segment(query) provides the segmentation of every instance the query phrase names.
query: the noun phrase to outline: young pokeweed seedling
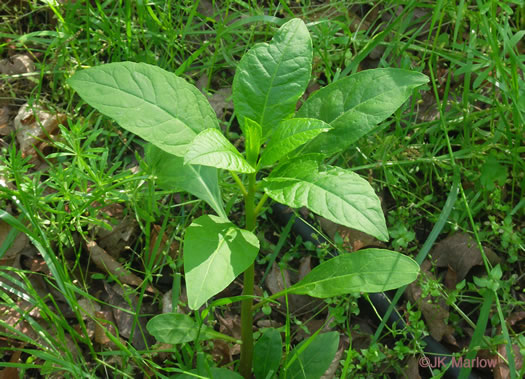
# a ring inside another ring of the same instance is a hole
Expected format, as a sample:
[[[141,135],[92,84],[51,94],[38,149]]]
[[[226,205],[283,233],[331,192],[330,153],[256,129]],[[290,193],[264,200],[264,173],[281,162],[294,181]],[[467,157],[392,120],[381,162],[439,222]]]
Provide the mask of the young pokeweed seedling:
[[[351,171],[323,164],[323,159],[346,148],[366,134],[403,104],[415,88],[427,82],[426,75],[401,69],[380,69],[363,71],[330,84],[310,96],[296,113],[295,109],[310,80],[313,55],[312,42],[306,26],[300,19],[292,19],[281,26],[270,43],[258,44],[248,51],[238,64],[233,84],[233,102],[238,121],[246,140],[244,152],[239,152],[222,133],[214,111],[204,96],[195,87],[179,77],[160,68],[142,63],[124,62],[107,64],[76,72],[68,82],[87,103],[150,143],[146,154],[162,186],[185,191],[207,202],[217,215],[204,215],[195,219],[185,232],[183,261],[189,308],[196,310],[225,288],[240,274],[244,272],[244,287],[242,301],[242,344],[239,371],[246,379],[252,375],[253,341],[252,336],[254,261],[259,250],[259,241],[254,233],[257,217],[263,210],[264,203],[269,198],[295,208],[303,206],[333,222],[365,232],[383,241],[388,241],[388,232],[379,200],[369,183]],[[366,249],[355,253],[338,256],[316,267],[302,280],[284,291],[261,301],[257,306],[285,294],[303,294],[323,298],[355,292],[378,292],[397,288],[415,280],[420,269],[417,263],[407,256],[383,249]],[[174,315],[171,323],[168,315],[160,315],[150,321],[147,328],[162,342],[179,343],[198,338],[195,324],[186,315]],[[308,340],[291,353],[281,369],[290,374],[302,369],[319,347],[331,345],[325,360],[329,365],[337,347],[338,333],[327,333]],[[245,222],[242,228],[229,220],[224,208],[217,173],[218,168],[229,171],[244,197]],[[267,366],[256,362],[255,373],[262,377],[278,369],[282,348],[274,333],[265,334],[261,351],[272,350],[278,351]],[[257,192],[263,192],[262,197],[256,205]],[[204,339],[210,334],[208,330],[199,334]],[[322,370],[320,365],[310,370]]]

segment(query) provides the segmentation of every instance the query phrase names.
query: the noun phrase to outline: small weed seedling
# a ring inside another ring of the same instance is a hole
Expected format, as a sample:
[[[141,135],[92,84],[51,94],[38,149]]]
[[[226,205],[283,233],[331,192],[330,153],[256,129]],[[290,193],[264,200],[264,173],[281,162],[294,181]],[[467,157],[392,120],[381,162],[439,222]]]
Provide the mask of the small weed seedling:
[[[336,332],[315,335],[295,348],[282,363],[282,346],[280,334],[271,328],[262,335],[254,349],[257,359],[253,362],[254,350],[252,328],[254,310],[271,300],[287,294],[303,294],[323,298],[358,292],[378,292],[397,288],[415,280],[419,270],[418,264],[407,256],[383,249],[368,249],[335,257],[321,264],[295,285],[253,305],[254,261],[259,250],[259,241],[254,233],[258,216],[269,198],[295,208],[304,207],[332,221],[367,233],[383,241],[388,240],[388,232],[379,200],[369,183],[351,171],[323,164],[323,159],[348,147],[393,113],[410,95],[413,89],[427,82],[424,74],[398,69],[380,69],[363,71],[330,84],[310,96],[296,113],[296,105],[310,81],[313,53],[312,42],[305,23],[294,18],[279,29],[271,42],[255,45],[239,62],[233,82],[233,99],[235,112],[245,139],[245,152],[239,152],[222,133],[215,113],[203,94],[182,78],[151,65],[131,62],[112,63],[79,71],[68,82],[87,103],[153,145],[147,148],[147,157],[160,181],[177,189],[186,191],[208,203],[217,215],[204,215],[195,219],[185,232],[183,261],[189,308],[197,310],[225,288],[240,274],[244,272],[244,289],[241,297],[242,343],[239,370],[243,377],[250,378],[253,372],[257,378],[271,377],[281,366],[281,373],[295,377],[293,373],[308,372],[310,377],[321,376],[332,360],[337,349],[339,336]],[[151,319],[147,329],[160,341],[174,344],[209,338],[217,338],[217,333],[204,327],[199,328],[188,315],[164,314]],[[244,197],[245,224],[242,228],[231,222],[224,209],[218,178],[218,169],[228,170]],[[226,369],[213,368],[210,372],[214,374]]]

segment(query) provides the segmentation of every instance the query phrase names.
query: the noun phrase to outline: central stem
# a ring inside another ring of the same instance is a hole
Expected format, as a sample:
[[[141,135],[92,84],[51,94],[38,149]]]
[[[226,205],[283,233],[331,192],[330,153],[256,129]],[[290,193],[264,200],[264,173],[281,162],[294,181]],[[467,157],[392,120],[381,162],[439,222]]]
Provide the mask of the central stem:
[[[243,295],[251,297],[242,301],[241,310],[241,338],[242,340],[239,370],[242,376],[247,379],[252,378],[253,342],[253,313],[252,308],[253,304],[254,284],[254,263],[244,272]],[[255,174],[250,174],[248,178],[249,180],[245,201],[246,229],[252,232],[255,228],[256,220],[255,204],[256,178]]]

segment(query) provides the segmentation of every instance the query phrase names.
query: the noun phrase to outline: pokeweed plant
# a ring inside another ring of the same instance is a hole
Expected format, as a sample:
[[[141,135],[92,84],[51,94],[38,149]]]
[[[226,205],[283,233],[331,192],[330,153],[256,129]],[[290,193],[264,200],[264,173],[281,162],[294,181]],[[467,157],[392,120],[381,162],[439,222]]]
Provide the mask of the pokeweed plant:
[[[246,379],[252,375],[253,342],[252,327],[254,309],[265,302],[286,294],[303,294],[323,298],[355,292],[378,292],[396,288],[416,280],[419,269],[417,263],[407,256],[383,249],[367,249],[333,258],[316,267],[303,280],[253,306],[254,261],[259,250],[259,241],[254,233],[257,218],[269,198],[292,207],[304,207],[336,223],[365,232],[383,241],[388,241],[388,232],[379,199],[368,182],[352,171],[323,164],[323,159],[348,147],[399,108],[411,94],[413,89],[427,82],[426,75],[405,70],[388,68],[363,71],[330,84],[311,95],[296,113],[296,106],[310,81],[313,55],[312,41],[306,26],[300,19],[292,19],[281,26],[270,43],[257,44],[247,52],[238,64],[233,83],[233,101],[236,116],[245,139],[244,151],[240,152],[222,133],[216,115],[205,97],[196,87],[172,73],[148,64],[128,62],[111,63],[79,71],[70,78],[69,83],[87,103],[150,143],[145,156],[163,187],[186,191],[209,204],[217,215],[207,214],[195,219],[184,233],[183,262],[188,302],[190,309],[197,310],[244,272],[244,286],[241,298],[242,340],[239,371]],[[180,343],[216,335],[208,328],[198,333],[188,315],[158,315],[147,326],[158,339],[165,342]],[[234,225],[225,211],[218,179],[219,169],[229,171],[244,198],[244,226]],[[312,358],[327,344],[336,348],[337,332],[320,336],[317,344],[311,341],[289,356],[281,370],[304,370],[304,364],[313,364]],[[275,333],[266,333],[258,343],[259,354],[275,352],[269,367],[256,363],[255,372],[259,378],[277,370],[283,351]],[[329,363],[334,356],[324,359]]]

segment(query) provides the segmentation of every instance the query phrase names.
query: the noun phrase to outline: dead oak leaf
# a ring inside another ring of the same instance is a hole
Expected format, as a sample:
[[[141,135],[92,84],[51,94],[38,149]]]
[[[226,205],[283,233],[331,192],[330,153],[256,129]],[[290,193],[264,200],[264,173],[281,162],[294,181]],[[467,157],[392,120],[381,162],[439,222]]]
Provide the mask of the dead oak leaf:
[[[469,235],[465,233],[456,233],[439,242],[432,251],[431,255],[434,260],[437,267],[450,267],[455,271],[457,282],[461,282],[466,276],[472,267],[483,264],[481,252],[473,238]],[[486,248],[485,251],[491,262],[497,263],[500,259],[490,249]]]

